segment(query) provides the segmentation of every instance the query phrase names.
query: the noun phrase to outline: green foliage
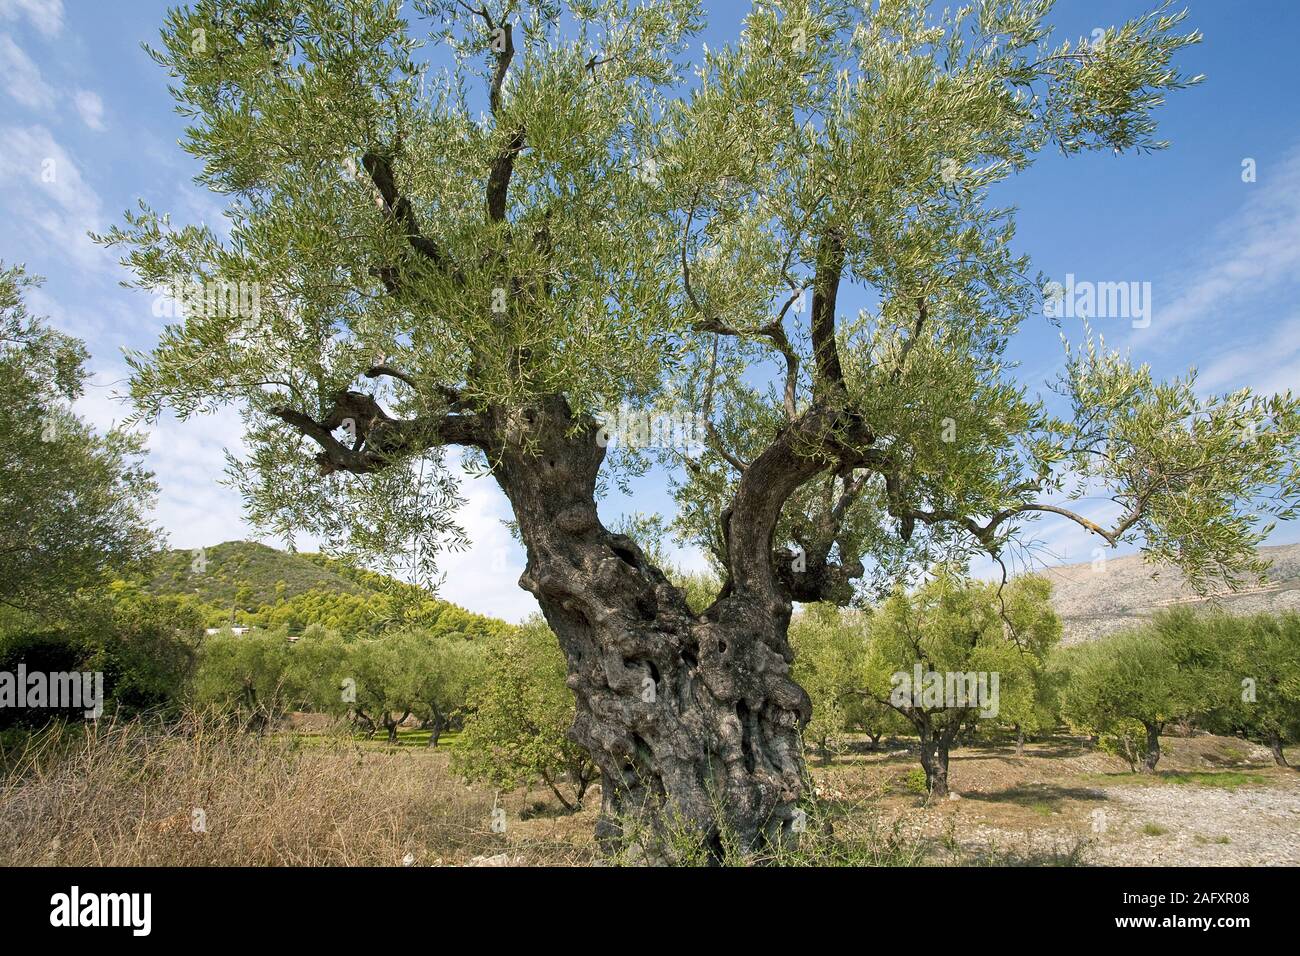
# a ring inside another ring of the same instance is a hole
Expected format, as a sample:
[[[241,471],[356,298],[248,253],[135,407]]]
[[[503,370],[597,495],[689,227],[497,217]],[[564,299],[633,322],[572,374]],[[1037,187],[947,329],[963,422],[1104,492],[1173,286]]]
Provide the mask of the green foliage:
[[[431,743],[436,745],[439,734],[449,727],[461,727],[470,702],[487,677],[490,655],[495,653],[501,638],[474,640],[452,635],[413,634],[406,639],[419,641],[423,648],[420,673],[416,682],[414,712],[432,731]]]
[[[1122,756],[1135,768],[1141,763],[1147,770],[1153,769],[1158,758],[1158,736],[1173,720],[1193,720],[1217,711],[1226,703],[1222,646],[1216,645],[1201,620],[1187,609],[1163,614],[1148,626],[1063,650],[1055,666],[1064,671],[1061,703],[1062,713],[1073,726],[1099,736],[1104,749]]]
[[[142,467],[143,437],[117,428],[99,435],[69,409],[83,391],[87,354],[81,342],[50,329],[43,320],[30,314],[22,298],[38,282],[21,268],[0,265],[0,448],[4,448],[0,500],[5,519],[0,531],[0,605],[50,616],[75,609],[81,591],[135,566],[155,547],[155,533],[145,519],[156,489],[149,473]]]
[[[407,630],[348,645],[345,668],[356,685],[355,713],[373,729],[377,721],[385,727],[391,741],[396,739],[396,726],[407,716],[416,715],[429,727],[433,735],[430,744],[436,744],[438,735],[449,726],[460,722],[470,697],[486,678],[486,664],[489,654],[497,651],[501,638],[476,642],[456,635],[441,635],[419,630]]]
[[[1059,640],[1062,628],[1049,603],[1050,584],[1042,577],[1024,576],[1001,585],[965,580],[941,568],[933,579],[912,593],[896,592],[870,619],[869,655],[866,663],[867,689],[879,700],[888,701],[899,684],[894,675],[912,675],[915,665],[937,673],[980,672],[1000,674],[998,711],[1020,698],[1032,700],[1036,692],[1035,683],[1049,651]],[[973,717],[980,705],[961,707],[912,701],[899,709],[912,720],[927,720],[935,727],[954,727]]]
[[[0,637],[0,671],[16,675],[19,664],[24,664],[29,672],[78,672],[84,655],[82,649],[63,632],[43,630],[12,630]],[[85,708],[62,710],[47,708],[20,708],[16,706],[0,707],[0,730],[13,728],[36,729],[44,726],[56,717],[75,721],[83,718]]]
[[[491,639],[471,640],[461,636],[410,629],[352,641],[321,625],[311,625],[293,642],[285,630],[254,630],[238,636],[227,630],[206,638],[193,689],[196,702],[227,712],[242,714],[259,727],[297,708],[358,720],[372,734],[382,726],[391,742],[397,740],[397,728],[405,718],[414,714],[431,727],[434,737],[461,720],[470,694],[483,680]]]
[[[685,571],[670,567],[665,572],[672,583],[682,591],[692,612],[699,614],[706,610],[717,598],[722,588],[722,583],[715,573],[708,571]]]
[[[103,673],[104,714],[125,719],[145,712],[174,716],[193,672],[202,621],[196,613],[171,601],[136,594],[129,601],[82,600],[72,614],[64,614],[53,620],[18,616],[0,626],[0,671],[13,672],[20,660],[30,670]],[[14,723],[30,728],[44,725],[53,715],[48,711],[30,711],[20,715],[6,710],[0,713],[0,725]],[[81,721],[82,711],[60,715]]]
[[[1232,618],[1222,615],[1209,616],[1203,624],[1212,642],[1225,651],[1222,705],[1213,716],[1212,726],[1275,747],[1275,754],[1282,744],[1300,742],[1300,615],[1290,612],[1280,615],[1257,615],[1245,618]]]
[[[795,660],[792,671],[795,679],[808,694],[812,702],[812,718],[804,729],[804,739],[811,746],[816,746],[823,759],[840,750],[846,734],[860,729],[878,738],[882,733],[907,726],[892,709],[862,693],[866,683],[867,627],[860,614],[842,613],[833,604],[809,605],[791,624],[790,638]]]
[[[255,631],[240,636],[225,631],[205,637],[193,683],[193,697],[199,704],[235,714],[255,728],[263,728],[284,716],[301,696],[289,683],[290,645],[285,632]]]
[[[105,677],[106,711],[125,718],[144,712],[174,716],[178,713],[186,690],[194,672],[201,636],[202,619],[194,609],[167,599],[138,597],[128,601],[102,602],[72,625],[86,654],[82,670],[103,671]]]
[[[925,770],[921,768],[912,768],[903,775],[903,787],[909,793],[921,795],[928,793],[929,786]]]
[[[1024,576],[1000,585],[967,580],[941,566],[932,579],[910,594],[898,589],[871,617],[869,649],[865,666],[865,691],[880,704],[888,704],[915,727],[920,739],[922,761],[930,787],[945,790],[948,754],[962,728],[980,719],[1025,720],[1041,698],[1047,655],[1060,638],[1061,625],[1050,605],[1050,584],[1042,577]],[[971,699],[975,687],[988,694],[984,700]],[[965,685],[958,675],[972,675],[978,683]],[[939,693],[931,695],[924,684],[934,681]],[[922,687],[914,683],[918,666],[922,676]],[[949,695],[961,687],[963,700]]]
[[[502,633],[510,626],[499,620],[478,615],[433,596],[427,589],[323,555],[287,553],[256,542],[234,541],[202,549],[202,564],[195,565],[196,554],[186,550],[164,551],[154,558],[149,575],[137,575],[114,584],[115,595],[142,593],[164,596],[183,606],[196,608],[208,626],[218,627],[231,623],[268,629],[284,628],[294,635],[316,624],[348,636],[374,635],[404,627],[418,627],[435,634],[488,637]]]
[[[534,618],[494,645],[485,678],[470,694],[468,715],[452,760],[453,767],[469,781],[480,781],[499,789],[512,789],[520,785],[544,782],[567,807],[579,803],[597,772],[585,750],[568,739],[566,733],[574,718],[574,696],[565,683],[565,662],[552,633],[539,618]],[[557,785],[566,778],[572,790],[572,797],[565,796]]]
[[[355,683],[355,712],[373,731],[377,723],[383,723],[390,741],[396,741],[396,726],[414,711],[417,699],[416,687],[422,669],[418,660],[405,653],[408,645],[395,635],[357,641],[349,647],[346,664],[349,676]]]
[[[345,699],[344,682],[350,675],[348,656],[351,645],[337,632],[318,624],[311,624],[290,647],[284,680],[295,696],[295,706],[306,710],[338,716],[352,712],[353,704]]]
[[[840,555],[871,555],[884,581],[904,562],[929,563],[941,544],[1001,549],[1050,495],[1083,494],[1082,476],[1104,484],[1131,513],[1107,540],[1142,539],[1152,557],[1177,559],[1195,584],[1257,571],[1252,552],[1264,515],[1289,516],[1296,496],[1300,406],[1292,397],[1197,397],[1190,379],[1166,385],[1091,341],[1071,356],[1061,386],[1076,414],[1062,421],[1012,382],[1005,344],[1040,302],[1042,281],[1012,249],[1013,211],[992,205],[991,191],[1053,145],[1063,151],[1161,149],[1153,116],[1168,94],[1199,82],[1176,67],[1178,53],[1201,40],[1167,4],[1082,42],[1053,39],[1048,0],[936,8],[922,0],[894,0],[869,7],[843,0],[753,6],[735,42],[685,58],[703,15],[693,0],[532,2],[422,0],[413,19],[383,0],[198,2],[169,13],[153,57],[170,73],[201,183],[228,198],[229,242],[210,226],[179,226],[143,205],[106,234],[143,288],[242,283],[261,292],[256,310],[210,309],[190,294],[150,355],[131,355],[133,396],[145,417],[172,407],[182,418],[230,402],[247,408],[250,457],[230,470],[255,520],[278,533],[309,532],[372,556],[415,551],[422,572],[464,537],[450,518],[458,492],[437,440],[381,443],[385,469],[361,475],[318,463],[322,437],[291,414],[321,423],[344,390],[363,386],[406,424],[442,414],[452,393],[465,409],[511,408],[542,394],[563,394],[574,412],[601,415],[619,406],[704,409],[712,418],[708,447],[680,477],[677,532],[724,560],[719,520],[735,488],[734,462],[752,460],[807,403],[822,364],[795,303],[832,246],[844,256],[840,279],[862,285],[879,309],[831,319],[844,382],[838,396],[873,435],[870,482],[832,468],[796,492],[780,522],[779,539],[810,544],[833,513]],[[623,448],[609,459],[620,478],[643,471],[652,456]],[[509,63],[495,57],[487,22],[512,25]],[[412,375],[358,384],[377,355]],[[798,371],[785,383],[747,374],[775,362]],[[429,49],[451,50],[452,64],[441,74],[422,64]]]

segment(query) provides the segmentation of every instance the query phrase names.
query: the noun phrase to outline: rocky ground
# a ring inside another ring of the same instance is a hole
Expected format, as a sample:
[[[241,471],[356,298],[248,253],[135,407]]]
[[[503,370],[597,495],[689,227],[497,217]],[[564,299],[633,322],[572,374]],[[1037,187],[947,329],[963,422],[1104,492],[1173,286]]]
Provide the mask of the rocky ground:
[[[1083,740],[1030,744],[1018,758],[1011,746],[978,746],[953,753],[950,775],[956,797],[936,804],[906,790],[906,775],[916,760],[906,749],[844,755],[828,767],[813,769],[825,796],[851,807],[872,807],[911,836],[931,842],[942,862],[985,864],[1200,865],[1243,866],[1300,865],[1300,771],[1273,766],[1267,751],[1237,740],[1200,736],[1164,739],[1165,754],[1154,777],[1132,774],[1124,762],[1091,749]]]

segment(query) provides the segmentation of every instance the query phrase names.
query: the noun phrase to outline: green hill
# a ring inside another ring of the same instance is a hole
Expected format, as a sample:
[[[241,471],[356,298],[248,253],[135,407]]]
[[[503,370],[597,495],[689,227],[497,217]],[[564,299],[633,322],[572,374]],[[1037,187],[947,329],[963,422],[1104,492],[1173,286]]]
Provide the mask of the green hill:
[[[497,634],[510,626],[503,621],[473,613],[437,597],[420,587],[319,554],[287,553],[257,542],[233,541],[198,550],[168,550],[157,555],[148,573],[136,580],[119,583],[118,589],[136,590],[198,608],[209,627],[232,622],[265,627],[286,627],[294,632],[315,624],[339,630],[346,636],[364,635],[407,624],[473,636]]]
[[[377,592],[379,587],[367,587],[324,566],[309,555],[284,552],[257,542],[233,541],[201,549],[201,554],[190,550],[169,550],[159,555],[144,589],[155,595],[193,595],[203,603],[225,607],[273,605],[316,589],[354,595]]]

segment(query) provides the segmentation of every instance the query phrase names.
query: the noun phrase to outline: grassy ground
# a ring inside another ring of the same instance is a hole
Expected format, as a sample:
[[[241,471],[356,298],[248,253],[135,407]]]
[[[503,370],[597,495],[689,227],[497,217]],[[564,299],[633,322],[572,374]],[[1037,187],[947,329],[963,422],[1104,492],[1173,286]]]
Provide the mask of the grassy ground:
[[[499,794],[462,784],[447,767],[458,736],[447,733],[438,748],[427,748],[427,732],[403,729],[396,744],[301,728],[263,737],[196,723],[175,729],[102,726],[96,733],[40,741],[0,779],[0,865],[447,865],[492,859],[540,865],[589,865],[600,860],[591,836],[600,799],[597,791],[577,813],[567,813],[544,787]],[[1019,757],[1010,744],[989,743],[954,751],[949,778],[959,798],[936,802],[917,792],[917,759],[901,744],[874,750],[855,740],[828,765],[811,764],[813,787],[808,831],[798,849],[777,862],[796,864],[953,864],[1300,863],[1300,772],[1274,767],[1241,740],[1166,737],[1160,772],[1153,776],[1133,774],[1119,761],[1068,737],[1029,745]],[[505,833],[492,830],[492,809],[506,809]]]

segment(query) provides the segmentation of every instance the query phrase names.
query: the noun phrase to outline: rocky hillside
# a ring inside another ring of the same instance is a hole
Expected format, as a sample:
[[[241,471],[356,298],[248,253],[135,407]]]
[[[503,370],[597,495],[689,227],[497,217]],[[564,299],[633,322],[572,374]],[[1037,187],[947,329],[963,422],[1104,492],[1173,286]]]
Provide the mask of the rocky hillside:
[[[1053,603],[1064,624],[1063,644],[1091,640],[1140,622],[1144,618],[1169,606],[1219,607],[1235,615],[1300,609],[1300,544],[1260,548],[1261,555],[1273,562],[1268,585],[1235,593],[1223,592],[1200,597],[1191,590],[1175,568],[1148,565],[1138,556],[1108,559],[1098,570],[1088,563],[1047,568],[1041,571],[1054,585]]]

